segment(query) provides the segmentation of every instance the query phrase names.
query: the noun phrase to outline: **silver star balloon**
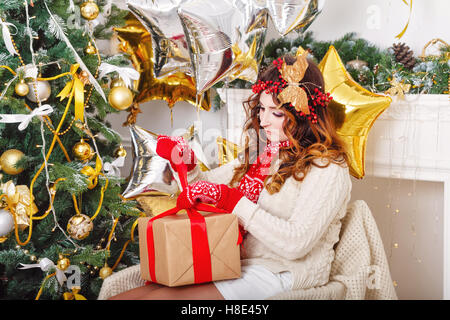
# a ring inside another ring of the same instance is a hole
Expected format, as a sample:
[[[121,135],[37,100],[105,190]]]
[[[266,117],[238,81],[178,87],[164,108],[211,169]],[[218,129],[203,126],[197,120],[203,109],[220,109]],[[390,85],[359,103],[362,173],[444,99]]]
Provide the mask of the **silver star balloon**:
[[[137,125],[130,125],[130,129],[133,151],[133,166],[132,171],[128,185],[122,196],[128,198],[150,194],[155,195],[175,195],[181,188],[178,180],[174,177],[177,173],[173,171],[169,161],[161,157],[156,154],[157,135]],[[206,170],[210,168],[208,161],[204,153],[199,137],[198,129],[192,124],[182,136],[193,151],[199,163],[203,165]]]
[[[158,79],[178,72],[184,73],[189,76],[193,76],[189,51],[184,32],[177,12],[180,4],[187,0],[127,0],[127,7],[151,34],[154,57],[154,77]]]
[[[178,183],[173,179],[173,175],[169,161],[159,157],[156,153],[157,136],[142,128],[136,125],[131,125],[130,130],[133,150],[133,160],[134,162],[130,179],[127,187],[122,196],[125,198],[131,198],[139,195],[143,195],[147,192],[155,191],[165,193],[171,195],[176,194],[178,190]]]
[[[267,27],[267,10],[252,0],[223,0],[219,1],[205,0],[191,0],[180,4],[178,11],[186,36],[190,52],[193,71],[196,82],[196,89],[199,94],[203,93],[216,83],[228,77],[232,79],[240,78],[250,81],[256,81],[257,72],[257,66],[262,53],[262,47]]]
[[[275,27],[280,35],[284,36],[290,32],[296,30],[303,33],[311,24],[324,7],[325,0],[267,0],[266,5]]]

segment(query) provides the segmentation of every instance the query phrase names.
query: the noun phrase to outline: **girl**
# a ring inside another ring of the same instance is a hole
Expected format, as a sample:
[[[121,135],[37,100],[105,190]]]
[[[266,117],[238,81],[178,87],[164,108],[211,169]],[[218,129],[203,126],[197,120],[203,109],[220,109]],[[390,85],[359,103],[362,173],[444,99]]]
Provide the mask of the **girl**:
[[[174,169],[181,160],[188,164],[188,180],[191,184],[179,196],[177,202],[180,207],[191,207],[198,201],[213,204],[238,216],[239,222],[244,238],[241,248],[242,278],[178,287],[166,287],[155,283],[119,294],[111,299],[230,299],[234,300],[265,299],[289,290],[303,289],[325,285],[328,281],[334,254],[333,246],[339,240],[340,220],[344,217],[351,192],[351,182],[347,163],[348,159],[342,141],[336,133],[327,110],[327,105],[331,98],[324,91],[323,77],[316,64],[303,55],[297,57],[287,56],[278,59],[259,75],[257,83],[253,87],[253,95],[244,103],[248,116],[244,129],[246,136],[244,153],[232,162],[205,173],[188,160],[196,158],[181,138],[165,136],[158,137],[157,153],[171,162]],[[262,154],[258,153],[260,141],[264,144]]]

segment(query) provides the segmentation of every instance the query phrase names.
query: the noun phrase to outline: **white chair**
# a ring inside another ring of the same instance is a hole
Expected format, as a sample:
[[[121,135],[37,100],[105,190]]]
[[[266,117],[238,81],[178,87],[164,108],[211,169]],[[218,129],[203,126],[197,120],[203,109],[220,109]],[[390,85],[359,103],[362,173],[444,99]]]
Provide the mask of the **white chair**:
[[[332,264],[330,275],[330,280],[326,285],[314,288],[288,291],[270,298],[275,299],[316,300],[322,299],[329,300],[396,300],[397,296],[393,284],[385,251],[376,223],[366,202],[362,200],[356,200],[348,206],[346,215],[342,220],[342,224],[339,241],[335,246],[335,258]]]
[[[355,300],[385,300],[398,299],[392,281],[384,248],[376,223],[367,204],[360,199],[348,205],[347,213],[342,222],[339,242],[335,246],[335,259],[331,267],[330,280],[325,286],[288,291],[269,298],[273,300]],[[136,265],[117,272],[104,280],[98,299],[103,300],[128,290],[144,285],[145,281],[140,278],[140,266]]]

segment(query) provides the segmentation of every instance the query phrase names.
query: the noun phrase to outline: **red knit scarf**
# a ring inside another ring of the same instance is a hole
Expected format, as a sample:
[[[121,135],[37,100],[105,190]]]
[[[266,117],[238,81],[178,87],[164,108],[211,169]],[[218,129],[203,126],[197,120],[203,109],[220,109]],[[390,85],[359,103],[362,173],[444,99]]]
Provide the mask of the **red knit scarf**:
[[[253,202],[257,203],[260,194],[264,186],[264,179],[268,176],[271,163],[274,157],[274,156],[278,154],[280,148],[290,146],[290,142],[291,141],[287,140],[282,142],[269,142],[264,149],[263,153],[258,157],[256,163],[252,164],[249,170],[241,180],[239,184],[238,189],[243,195]]]

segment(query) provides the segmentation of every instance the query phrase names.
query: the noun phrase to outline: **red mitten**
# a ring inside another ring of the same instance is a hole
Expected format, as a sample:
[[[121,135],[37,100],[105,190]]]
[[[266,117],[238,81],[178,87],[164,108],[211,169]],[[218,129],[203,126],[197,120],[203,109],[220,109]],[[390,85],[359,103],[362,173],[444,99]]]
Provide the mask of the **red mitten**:
[[[182,137],[175,136],[175,137],[163,135],[159,135],[157,139],[156,153],[161,157],[169,161],[173,169],[176,171],[176,165],[183,163],[187,165],[187,170],[189,171],[195,168],[196,164],[196,159],[195,155],[193,151],[184,140]]]
[[[217,208],[223,209],[228,212],[232,212],[236,204],[244,196],[235,188],[230,188],[223,184],[217,184],[204,181],[198,181],[190,185],[179,194],[177,201],[177,206],[181,208],[187,208],[195,206],[195,202],[201,202],[216,205]]]

